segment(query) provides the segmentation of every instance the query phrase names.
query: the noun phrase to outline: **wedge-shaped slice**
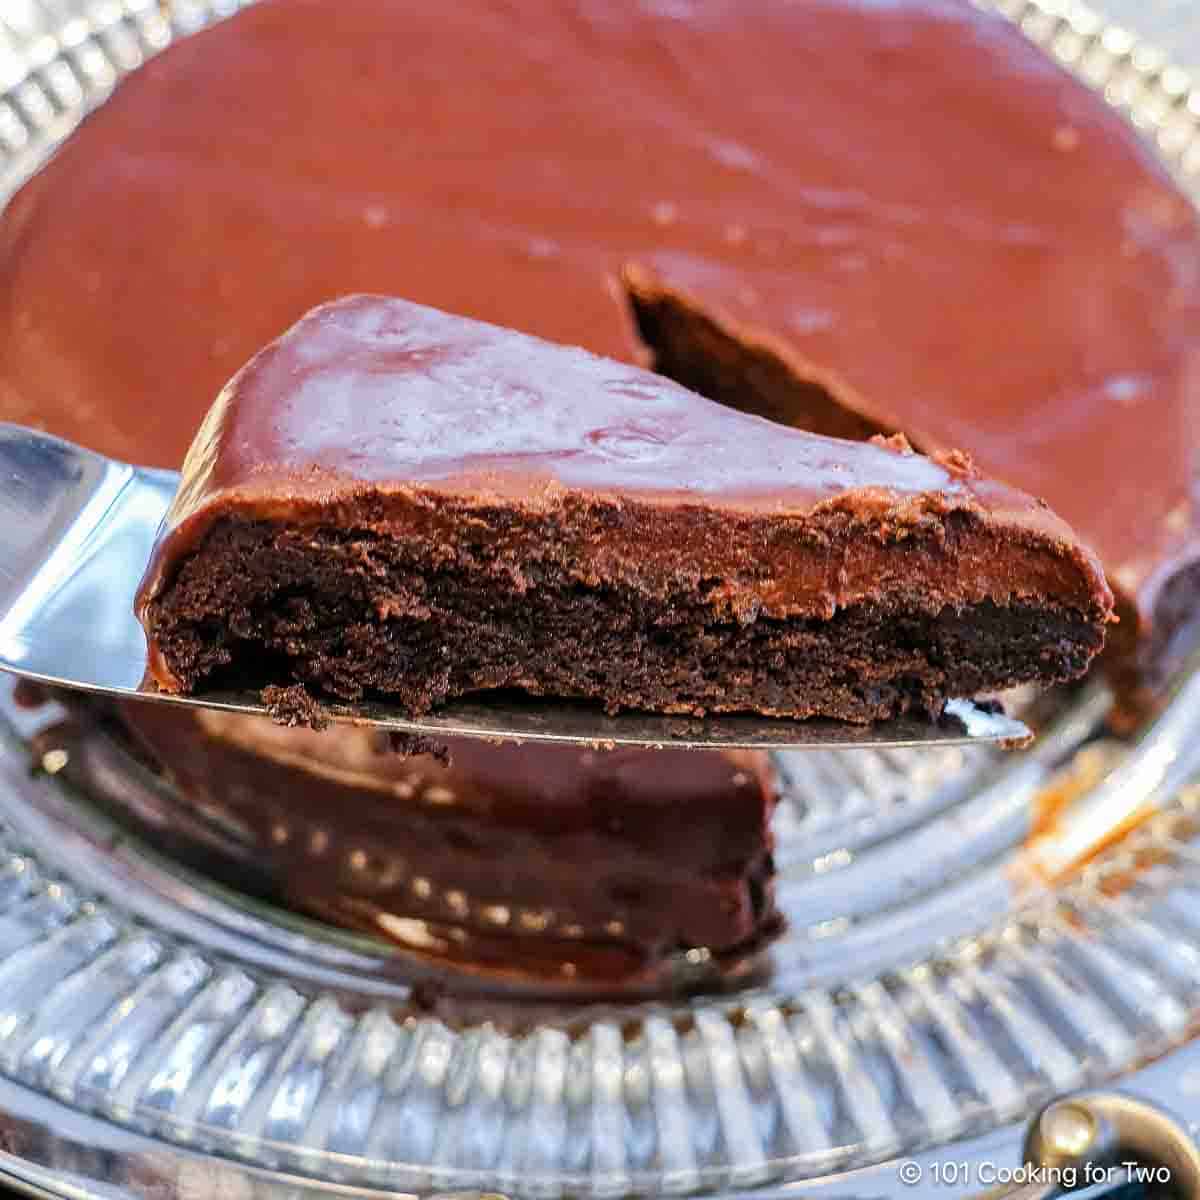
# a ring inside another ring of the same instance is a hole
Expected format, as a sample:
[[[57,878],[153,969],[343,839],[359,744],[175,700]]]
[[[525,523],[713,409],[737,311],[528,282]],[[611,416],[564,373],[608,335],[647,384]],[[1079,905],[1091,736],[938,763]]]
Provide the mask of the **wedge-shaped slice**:
[[[670,712],[741,711],[864,722],[918,709],[937,715],[946,697],[1077,677],[1102,645],[1113,602],[1096,560],[1042,503],[975,474],[963,457],[920,458],[901,443],[858,444],[805,434],[711,403],[656,375],[527,336],[394,299],[358,295],[317,309],[253,359],[223,390],[196,437],[138,599],[156,679],[168,691],[192,691],[206,684],[301,685],[342,699],[385,693],[416,714],[460,693],[502,688]]]

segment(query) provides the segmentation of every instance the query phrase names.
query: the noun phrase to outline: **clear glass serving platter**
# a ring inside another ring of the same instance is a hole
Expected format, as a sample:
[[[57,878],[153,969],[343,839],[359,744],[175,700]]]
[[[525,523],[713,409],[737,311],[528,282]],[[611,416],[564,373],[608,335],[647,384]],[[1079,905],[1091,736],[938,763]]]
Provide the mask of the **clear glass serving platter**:
[[[478,1190],[541,1196],[620,1196],[754,1188],[845,1196],[899,1193],[896,1162],[958,1140],[955,1155],[1018,1163],[1023,1121],[1042,1099],[1100,1079],[1142,1084],[1200,1117],[1200,1059],[1191,1040],[1200,1023],[1200,793],[1188,788],[1200,746],[1200,676],[1193,676],[1158,721],[1123,743],[1103,733],[1108,697],[1099,684],[1061,698],[1040,716],[1041,740],[1021,755],[973,748],[777,755],[784,796],[776,820],[779,903],[791,926],[747,987],[667,1001],[581,1006],[521,993],[430,1010],[410,986],[403,961],[382,941],[333,929],[226,889],[163,855],[114,815],[114,796],[150,825],[172,796],[103,734],[69,746],[55,744],[56,708],[20,709],[0,685],[0,1172],[75,1195],[302,1195],[334,1186],[351,1194]],[[10,194],[124,73],[177,37],[228,14],[236,3],[159,4],[156,0],[8,0],[0,4],[0,196]],[[1200,90],[1162,55],[1080,5],[1052,0],[1003,0],[1002,10],[1128,114],[1192,187],[1200,174]],[[69,756],[83,755],[109,801],[102,806],[64,783]],[[703,951],[675,963],[681,986],[706,982]],[[319,828],[286,831],[324,854]]]

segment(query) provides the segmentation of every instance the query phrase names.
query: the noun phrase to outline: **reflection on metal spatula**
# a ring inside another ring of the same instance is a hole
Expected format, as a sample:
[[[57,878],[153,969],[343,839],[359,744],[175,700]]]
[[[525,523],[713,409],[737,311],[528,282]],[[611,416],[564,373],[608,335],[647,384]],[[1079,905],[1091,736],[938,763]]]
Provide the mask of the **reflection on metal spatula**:
[[[0,423],[0,669],[58,686],[153,702],[266,714],[257,692],[212,692],[193,697],[162,694],[146,681],[146,649],[142,629],[133,614],[133,595],[178,480],[176,473],[126,465],[39,432]],[[459,701],[413,720],[382,701],[322,705],[332,720],[374,725],[433,737],[468,736],[508,740],[644,746],[802,748],[912,746],[930,743],[992,741],[1021,743],[1031,737],[1021,722],[959,699],[947,706],[954,719],[936,725],[914,718],[860,727],[829,721],[798,722],[750,716],[724,716],[703,720],[637,713],[608,717],[596,706],[563,702],[517,701],[506,699]]]

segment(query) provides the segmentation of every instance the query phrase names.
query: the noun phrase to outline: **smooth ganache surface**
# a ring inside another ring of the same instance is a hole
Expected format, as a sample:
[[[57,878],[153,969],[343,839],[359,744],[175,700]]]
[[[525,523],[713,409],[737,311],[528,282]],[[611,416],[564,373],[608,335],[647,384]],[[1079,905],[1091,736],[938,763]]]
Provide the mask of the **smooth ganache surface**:
[[[318,308],[251,360],[223,389],[195,438],[138,598],[156,679],[169,690],[192,690],[213,672],[232,671],[263,685],[298,681],[340,696],[387,692],[418,712],[456,693],[503,687],[681,712],[739,709],[864,720],[915,707],[937,712],[945,695],[1076,676],[1100,647],[1112,602],[1098,563],[1044,504],[978,475],[961,455],[926,460],[902,444],[849,442],[809,434],[716,404],[642,369],[398,299],[357,295]]]
[[[251,354],[317,304],[357,290],[397,294],[629,360],[652,349],[660,366],[702,391],[831,434],[905,431],[919,450],[965,448],[985,471],[1049,501],[1099,553],[1122,607],[1113,638],[1126,687],[1156,675],[1194,615],[1198,536],[1194,493],[1200,240],[1192,207],[1126,122],[1006,24],[963,0],[608,0],[459,1],[447,9],[411,0],[341,0],[266,0],[169,49],[127,79],[8,207],[0,224],[0,418],[43,426],[123,458],[176,467],[214,393]]]
[[[204,870],[324,918],[389,938],[421,962],[452,976],[466,969],[492,982],[547,982],[588,991],[660,985],[672,954],[700,947],[710,950],[725,972],[762,947],[781,923],[773,902],[771,815],[777,794],[766,754],[754,752],[594,751],[569,747],[492,745],[479,741],[451,740],[449,768],[428,757],[405,758],[390,751],[385,734],[345,727],[332,736],[221,712],[185,713],[160,706],[124,706],[138,743],[194,810],[240,836],[203,848]]]

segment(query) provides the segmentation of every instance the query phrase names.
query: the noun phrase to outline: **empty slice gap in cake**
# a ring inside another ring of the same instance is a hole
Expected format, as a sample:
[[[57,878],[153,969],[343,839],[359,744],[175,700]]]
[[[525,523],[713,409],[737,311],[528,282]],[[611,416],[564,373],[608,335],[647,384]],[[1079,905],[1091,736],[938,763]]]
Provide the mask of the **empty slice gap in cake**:
[[[383,696],[417,716],[456,696],[498,689],[669,713],[741,712],[864,723],[912,712],[939,714],[947,698],[1078,677],[1102,645],[1113,602],[1096,559],[1041,502],[977,474],[963,456],[919,457],[900,440],[854,444],[786,428],[703,399],[662,377],[574,349],[396,299],[357,295],[317,308],[250,361],[221,392],[193,444],[137,599],[156,682],[171,693],[223,686],[291,687],[344,701]]]

